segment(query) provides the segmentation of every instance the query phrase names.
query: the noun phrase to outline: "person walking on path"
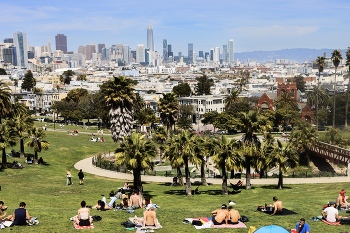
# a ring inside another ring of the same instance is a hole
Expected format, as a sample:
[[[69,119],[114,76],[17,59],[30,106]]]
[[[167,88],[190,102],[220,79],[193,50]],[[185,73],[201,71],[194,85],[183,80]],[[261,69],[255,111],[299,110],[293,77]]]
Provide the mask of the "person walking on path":
[[[70,172],[70,169],[68,169],[67,172],[67,185],[73,185],[72,181],[71,180],[72,176]]]
[[[83,185],[84,175],[82,171],[82,170],[81,168],[78,174],[79,180],[79,185]]]

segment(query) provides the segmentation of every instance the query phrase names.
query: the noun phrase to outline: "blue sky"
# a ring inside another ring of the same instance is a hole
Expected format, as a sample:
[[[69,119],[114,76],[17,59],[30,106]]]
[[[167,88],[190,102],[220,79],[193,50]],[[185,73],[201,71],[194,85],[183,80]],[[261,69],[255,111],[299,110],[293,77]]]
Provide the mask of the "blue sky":
[[[136,48],[137,44],[147,44],[146,30],[148,24],[152,24],[154,29],[155,48],[160,53],[162,49],[162,40],[166,38],[176,54],[180,51],[187,56],[187,43],[193,43],[197,56],[199,50],[206,51],[214,47],[219,47],[222,53],[222,44],[227,44],[229,39],[234,39],[235,52],[242,52],[274,50],[293,48],[316,48],[345,49],[350,46],[350,0],[261,0],[240,1],[232,0],[178,0],[174,1],[166,0],[129,1],[107,0],[94,1],[88,0],[53,1],[49,0],[18,0],[6,1],[2,0],[0,9],[1,21],[1,27],[0,40],[12,36],[13,32],[20,31],[27,33],[27,38],[31,46],[45,45],[49,34],[53,51],[55,48],[54,36],[60,33],[67,35],[69,51],[77,51],[79,45],[105,43],[108,47],[112,44],[129,44],[132,49]]]

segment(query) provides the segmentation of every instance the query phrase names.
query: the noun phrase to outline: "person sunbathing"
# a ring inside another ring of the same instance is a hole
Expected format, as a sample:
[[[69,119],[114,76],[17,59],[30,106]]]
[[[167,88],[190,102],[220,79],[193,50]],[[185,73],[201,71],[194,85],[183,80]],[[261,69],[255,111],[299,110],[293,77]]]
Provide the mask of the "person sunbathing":
[[[158,228],[158,225],[156,216],[156,212],[155,212],[152,204],[150,204],[145,208],[149,209],[143,212],[143,220],[139,219],[135,214],[135,218],[134,222],[135,224],[140,223],[144,226],[142,227],[153,226]]]
[[[86,208],[86,202],[84,201],[81,202],[81,207],[78,211],[78,215],[75,219],[75,222],[80,226],[90,226],[92,223],[92,218],[90,216],[90,209],[88,208]]]
[[[227,216],[228,220],[228,224],[237,224],[239,219],[240,219],[240,215],[238,211],[233,209],[233,208],[231,205],[228,209],[228,213]]]
[[[142,201],[141,197],[137,194],[137,190],[135,190],[134,189],[133,194],[130,198],[129,206],[134,206],[132,205],[139,206],[141,209],[142,207]]]
[[[225,221],[225,223],[228,224],[227,217],[228,213],[227,209],[227,205],[225,204],[223,204],[221,209],[218,209],[211,212],[212,216],[212,228],[215,225],[219,225],[224,224],[224,219]]]
[[[273,205],[269,205],[269,207],[267,207],[266,203],[265,206],[262,206],[258,205],[257,210],[262,210],[270,212],[274,212],[270,215],[281,214],[282,214],[282,212],[283,206],[282,201],[278,201],[278,199],[275,195],[275,197],[273,197],[274,204]]]
[[[97,209],[101,211],[109,210],[113,208],[109,207],[109,205],[106,205],[104,201],[100,200],[98,200],[98,204],[91,208]]]
[[[338,208],[346,208],[350,205],[349,204],[347,201],[349,197],[350,196],[345,196],[346,191],[344,190],[345,189],[341,190],[339,195],[338,196],[337,201],[336,205],[337,203]]]
[[[7,214],[7,212],[4,213],[2,212],[7,210],[7,206],[4,206],[4,202],[2,201],[0,201],[0,223],[1,221],[1,220],[6,221],[7,221],[11,220],[12,216],[13,215],[10,215],[6,217],[5,217]]]
[[[149,197],[145,197],[145,200],[142,201],[142,206],[145,207],[146,207],[150,204],[152,204],[152,202]]]

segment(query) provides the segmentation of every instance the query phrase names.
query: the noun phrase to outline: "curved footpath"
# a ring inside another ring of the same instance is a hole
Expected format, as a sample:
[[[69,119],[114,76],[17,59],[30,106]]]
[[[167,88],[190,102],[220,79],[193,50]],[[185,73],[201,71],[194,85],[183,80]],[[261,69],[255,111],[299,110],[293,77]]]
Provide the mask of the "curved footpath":
[[[92,164],[92,157],[81,160],[73,166],[78,170],[82,169],[84,172],[104,177],[126,180],[133,180],[133,174],[127,174],[119,172],[111,171],[95,167]],[[332,177],[310,178],[283,178],[283,184],[304,184],[327,183],[333,183],[350,182],[350,177],[346,176],[340,177]],[[153,176],[142,175],[142,181],[147,182],[166,182],[173,183],[173,177]],[[277,185],[278,181],[278,178],[272,178],[266,179],[251,179],[251,185]],[[222,184],[222,179],[207,178],[207,182],[213,184]],[[191,182],[199,181],[200,183],[200,178],[191,178]],[[237,183],[239,179],[227,179],[233,183]]]

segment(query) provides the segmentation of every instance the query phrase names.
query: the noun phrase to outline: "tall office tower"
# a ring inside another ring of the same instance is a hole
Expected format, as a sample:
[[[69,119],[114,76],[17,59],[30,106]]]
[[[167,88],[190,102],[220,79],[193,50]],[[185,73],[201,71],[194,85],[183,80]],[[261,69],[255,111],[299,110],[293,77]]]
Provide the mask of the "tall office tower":
[[[16,48],[13,46],[8,46],[10,47],[6,47],[2,49],[3,57],[4,64],[5,63],[10,63],[15,66],[17,66],[16,52]]]
[[[51,44],[49,39],[49,35],[48,37],[47,46],[47,51],[51,56],[52,51],[51,48]]]
[[[82,54],[86,54],[86,47],[82,46],[79,46],[78,51],[77,53]]]
[[[145,49],[144,44],[138,44],[136,50],[136,61],[137,63],[144,62],[145,62]]]
[[[104,60],[109,61],[110,55],[110,49],[106,48],[102,48],[101,53],[102,55],[101,60]]]
[[[117,44],[115,45],[116,53],[116,60],[121,59],[119,60],[123,60],[123,45],[121,44]]]
[[[193,63],[193,43],[188,43],[188,55],[189,63]]]
[[[220,48],[219,47],[215,47],[213,51],[213,61],[216,62],[220,62]]]
[[[13,43],[13,38],[5,38],[4,41],[4,43]]]
[[[16,49],[17,66],[19,66],[23,68],[28,68],[28,42],[26,37],[26,33],[19,32],[15,32],[14,34],[13,32],[13,37],[14,45]]]
[[[106,47],[105,44],[98,44],[98,53],[102,53],[102,49]]]
[[[126,64],[130,64],[129,55],[129,45],[123,45],[123,55],[124,61]]]
[[[199,57],[204,58],[204,56],[203,51],[199,51]]]
[[[210,60],[213,61],[214,54],[214,50],[212,47],[210,50],[210,55],[209,53],[210,57]]]
[[[131,53],[130,60],[132,61],[133,59],[133,62],[136,62],[136,50],[131,50],[130,53]]]
[[[64,52],[65,53],[67,53],[67,37],[63,34],[57,34],[55,37],[56,46],[56,50],[60,50]]]
[[[149,54],[150,50],[149,48],[145,48],[145,62],[150,63],[150,52]]]
[[[151,49],[150,50],[150,51],[154,51],[155,47],[154,49],[154,42],[153,31],[153,27],[152,25],[148,25],[147,32],[147,48]]]
[[[209,52],[205,52],[204,58],[206,59],[209,55]]]
[[[168,44],[168,55],[169,57],[169,53],[172,52],[172,45],[170,44]]]
[[[163,39],[163,60],[166,61],[168,56],[168,48],[167,39]]]
[[[86,45],[86,58],[87,60],[91,60],[92,58],[92,53],[96,53],[96,48],[95,44],[88,44],[90,45]]]
[[[226,63],[227,63],[228,59],[227,54],[227,45],[223,45],[223,54],[222,52],[223,56],[223,62]]]
[[[182,57],[182,52],[178,52],[178,56],[179,58]]]
[[[234,61],[234,43],[233,39],[230,39],[228,43],[228,55],[229,53],[228,61],[229,63],[233,63]]]

